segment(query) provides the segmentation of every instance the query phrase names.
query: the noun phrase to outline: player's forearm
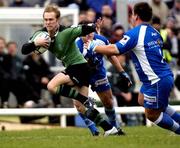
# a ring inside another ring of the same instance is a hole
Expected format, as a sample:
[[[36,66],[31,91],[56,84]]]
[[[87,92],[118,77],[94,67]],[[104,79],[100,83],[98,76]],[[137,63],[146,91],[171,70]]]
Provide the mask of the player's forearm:
[[[34,42],[30,43],[26,43],[23,45],[21,50],[22,54],[26,54],[25,55],[30,53],[36,49],[36,47],[34,43]]]
[[[120,54],[118,50],[115,45],[111,44],[109,45],[95,46],[93,50],[98,53],[99,53],[110,56],[111,55],[115,55]]]
[[[116,56],[109,56],[108,58],[112,65],[114,65],[117,71],[119,72],[123,72],[124,70]]]

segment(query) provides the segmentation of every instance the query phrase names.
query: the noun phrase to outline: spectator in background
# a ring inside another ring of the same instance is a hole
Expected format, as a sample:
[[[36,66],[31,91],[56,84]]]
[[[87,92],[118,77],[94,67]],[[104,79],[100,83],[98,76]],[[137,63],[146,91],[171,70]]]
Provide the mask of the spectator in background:
[[[24,68],[22,59],[17,55],[17,43],[13,41],[11,41],[7,43],[7,48],[8,54],[11,58],[11,63],[10,67],[8,67],[10,70],[9,74],[10,76],[8,79],[8,91],[13,93],[14,94],[16,98],[18,103],[18,107],[27,108],[35,108],[48,107],[50,103],[42,99],[41,98],[40,94],[37,93],[37,90],[35,90],[35,87],[30,84],[32,83],[27,82],[26,76],[24,72]],[[36,119],[42,118],[42,116],[30,117],[25,117],[21,116],[20,119],[20,120],[22,123],[26,123],[31,122]]]
[[[74,0],[57,0],[56,4],[61,7],[68,7],[70,4],[74,3]]]
[[[96,12],[92,9],[88,9],[86,12],[86,21],[93,22],[95,22],[96,16]]]
[[[112,7],[109,5],[107,4],[102,6],[101,14],[102,18],[103,16],[110,17],[112,20],[113,24],[114,24],[116,20],[115,21],[115,16],[113,12]]]
[[[170,52],[172,45],[170,39],[168,35],[168,31],[166,29],[162,29],[162,26],[160,18],[156,16],[153,16],[152,21],[151,23],[154,28],[160,33],[163,40],[163,55],[166,61],[169,63],[172,61],[172,57]]]
[[[166,29],[168,33],[168,37],[170,38],[171,44],[172,45],[170,50],[171,54],[174,58],[177,58],[178,50],[179,49],[178,44],[178,39],[177,37],[178,33],[178,29],[176,27],[176,21],[174,17],[168,17],[166,25],[166,26],[165,30]]]
[[[46,62],[41,55],[38,55],[32,52],[32,53],[25,58],[23,62],[25,71],[26,79],[27,81],[34,89],[39,95],[40,97],[41,95],[41,90],[43,89],[47,89],[47,84],[52,77],[53,77],[53,73],[50,71],[50,67],[49,66]]]
[[[18,57],[17,52],[17,46],[16,42],[11,41],[7,43],[7,48],[8,54],[10,57],[10,62],[11,62],[9,67],[9,73],[10,77],[8,79],[8,88],[9,92],[11,92],[15,95],[18,102],[18,105],[23,107],[26,102],[30,100],[32,100],[37,103],[40,99],[40,96],[34,91],[33,87],[32,87],[27,83],[26,78],[24,72],[23,66],[23,62],[21,58]]]
[[[107,16],[102,16],[102,20],[103,20],[101,27],[100,34],[101,34],[107,38],[108,40],[111,36],[111,30],[113,23],[111,17]]]
[[[28,3],[22,0],[14,0],[13,2],[9,4],[9,7],[30,7],[32,6]]]
[[[76,3],[79,7],[80,11],[84,11],[89,9],[89,7],[86,2],[86,0],[75,0]]]
[[[112,44],[118,41],[122,38],[124,33],[124,29],[122,25],[119,23],[117,23],[112,26],[111,34],[111,38],[109,40],[111,44],[112,42]]]
[[[102,6],[105,5],[109,5],[112,9],[112,3],[113,5],[112,0],[86,0],[88,6],[94,10],[96,12],[97,16],[97,17],[101,16]]]
[[[163,0],[167,5],[169,9],[172,9],[173,5],[174,7],[175,0]]]
[[[6,0],[0,0],[0,7],[4,7],[8,6],[8,4]]]
[[[174,6],[170,11],[170,16],[174,17],[176,21],[175,27],[178,28],[180,28],[180,0],[175,0]]]
[[[166,4],[163,0],[151,0],[150,3],[151,6],[153,10],[153,15],[158,16],[161,20],[162,24],[165,24],[167,20],[167,17],[169,13],[169,10]]]
[[[86,11],[80,11],[79,14],[79,20],[78,18],[79,22],[81,22],[86,20]]]
[[[10,76],[9,72],[10,74],[11,61],[11,57],[7,54],[6,47],[6,40],[2,37],[0,37],[0,95],[1,103],[0,107],[4,107],[3,106],[7,101],[9,96],[8,85],[8,81],[10,77]]]
[[[7,46],[8,53],[12,58],[12,66],[13,70],[12,68],[13,74],[12,72],[11,78],[15,79],[19,79],[17,78],[23,76],[23,72],[22,74],[23,68],[22,60],[17,54],[17,43],[13,41],[9,41],[11,42],[8,42],[6,46]]]
[[[5,50],[6,44],[5,45],[5,40],[4,38],[0,38],[0,82],[0,94],[2,102],[2,104],[8,101],[10,91],[11,92],[16,96],[19,105],[22,106],[23,106],[25,102],[29,100],[33,100],[36,102],[38,102],[39,98],[34,92],[30,86],[26,83],[25,78],[22,71],[23,71],[23,68],[21,59],[16,55],[17,49],[17,44],[14,42],[9,42],[7,45],[7,50]]]

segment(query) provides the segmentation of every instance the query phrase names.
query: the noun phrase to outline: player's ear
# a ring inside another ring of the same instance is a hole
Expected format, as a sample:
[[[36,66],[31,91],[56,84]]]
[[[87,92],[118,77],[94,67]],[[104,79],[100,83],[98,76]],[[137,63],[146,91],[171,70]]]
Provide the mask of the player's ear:
[[[139,17],[137,16],[139,15],[134,15],[136,21],[137,21]]]

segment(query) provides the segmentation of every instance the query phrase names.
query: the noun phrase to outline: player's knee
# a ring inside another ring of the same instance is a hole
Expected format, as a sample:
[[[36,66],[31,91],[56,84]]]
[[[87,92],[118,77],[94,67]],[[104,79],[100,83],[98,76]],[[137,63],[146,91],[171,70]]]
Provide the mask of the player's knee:
[[[50,83],[47,84],[47,89],[52,93],[56,92],[55,91],[55,87]]]
[[[103,102],[104,107],[109,108],[107,109],[112,109],[113,107],[113,102],[111,101],[107,102]]]
[[[149,109],[151,110],[147,109],[145,111],[146,118],[153,122],[157,120],[161,112],[157,110],[153,110]]]
[[[100,97],[101,100],[104,106],[105,107],[110,109],[113,108],[113,98],[112,97],[107,95],[107,96]]]

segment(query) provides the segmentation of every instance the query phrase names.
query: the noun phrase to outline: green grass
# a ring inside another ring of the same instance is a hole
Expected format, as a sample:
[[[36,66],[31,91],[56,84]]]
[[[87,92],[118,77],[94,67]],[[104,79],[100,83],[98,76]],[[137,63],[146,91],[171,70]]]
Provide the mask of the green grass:
[[[87,129],[83,128],[67,128],[63,129],[61,128],[53,129],[49,129],[26,131],[0,131],[0,147],[3,148],[178,148],[180,145],[180,137],[168,131],[161,129],[157,127],[136,127],[125,127],[124,129],[128,135],[124,136],[119,136],[103,137],[102,135],[98,137],[92,137]]]

